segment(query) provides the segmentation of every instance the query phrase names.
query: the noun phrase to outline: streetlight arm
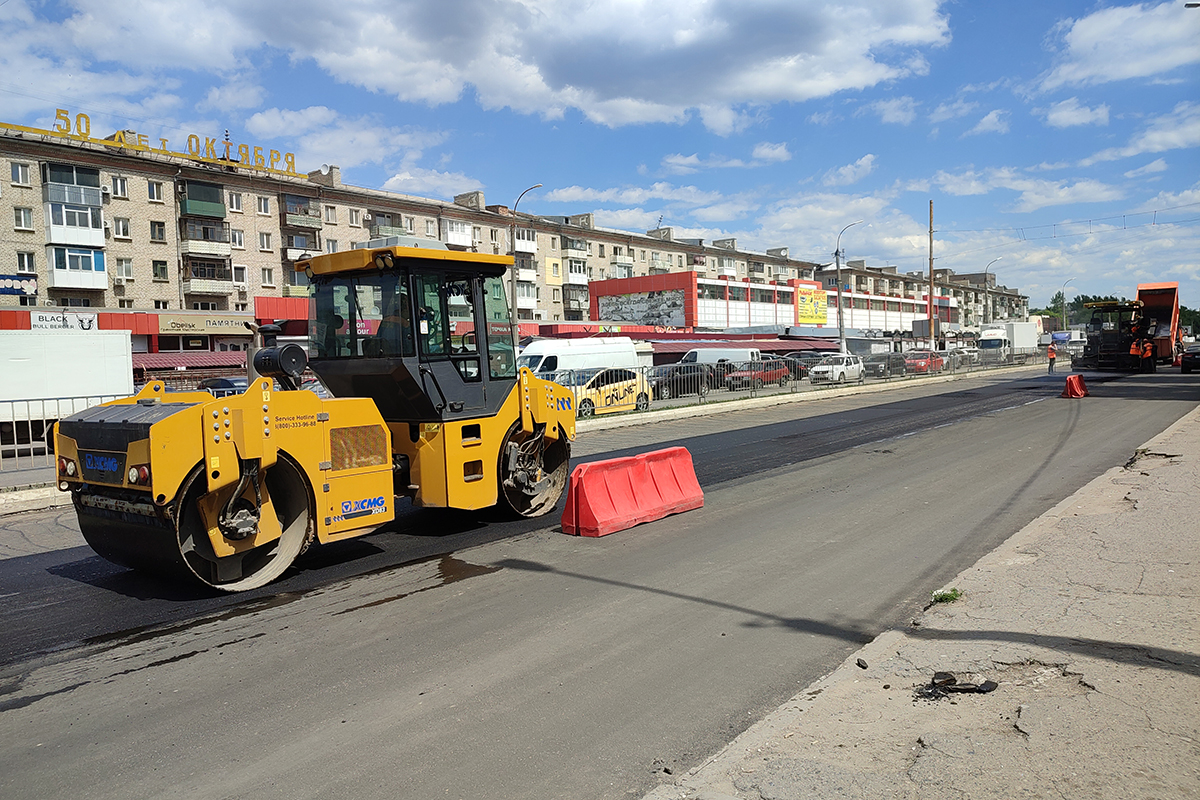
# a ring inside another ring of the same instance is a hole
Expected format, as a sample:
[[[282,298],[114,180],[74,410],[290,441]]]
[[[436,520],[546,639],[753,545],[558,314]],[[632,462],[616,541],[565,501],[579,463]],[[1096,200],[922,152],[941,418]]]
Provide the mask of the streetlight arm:
[[[525,194],[534,189],[541,188],[542,184],[538,183],[521,192],[513,206],[512,217],[512,226],[510,238],[510,251],[513,255],[513,264],[511,268],[510,284],[511,290],[511,329],[514,347],[514,356],[520,340],[517,295],[517,275],[515,242],[517,226],[517,207]]]

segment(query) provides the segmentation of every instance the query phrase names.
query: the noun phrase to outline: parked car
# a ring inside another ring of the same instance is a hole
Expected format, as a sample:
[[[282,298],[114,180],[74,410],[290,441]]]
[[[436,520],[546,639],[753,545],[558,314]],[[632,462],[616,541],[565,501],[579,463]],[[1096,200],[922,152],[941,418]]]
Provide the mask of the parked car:
[[[1189,374],[1194,370],[1200,368],[1200,345],[1193,345],[1187,347],[1181,355],[1181,372],[1184,374]]]
[[[766,360],[747,362],[742,364],[734,371],[728,373],[725,377],[725,385],[731,391],[740,389],[749,388],[759,389],[768,384],[777,384],[782,387],[786,385],[791,379],[792,375],[789,365],[780,359],[766,359]]]
[[[979,348],[973,347],[957,348],[957,351],[961,355],[963,365],[968,366],[980,365],[982,358]]]
[[[576,397],[578,417],[590,417],[595,414],[634,410],[644,411],[650,406],[651,388],[643,373],[622,367],[601,370],[589,369],[555,373],[551,379],[563,386],[571,388]]]
[[[653,399],[668,399],[688,395],[705,396],[711,387],[712,375],[711,365],[702,363],[679,363],[655,367],[651,372],[649,378]]]
[[[865,357],[864,362],[865,369],[868,377],[884,378],[901,377],[907,373],[905,356],[900,353],[878,353]]]
[[[797,380],[801,380],[807,377],[810,368],[815,361],[807,361],[787,356],[780,356],[776,358],[783,362],[788,366],[792,379]]]
[[[906,368],[908,372],[913,373],[929,374],[942,371],[944,367],[944,359],[936,352],[924,350],[913,350],[904,354],[906,361]]]
[[[209,392],[218,398],[243,394],[248,386],[248,378],[244,377],[213,377],[202,379],[197,385],[197,389]]]
[[[856,355],[835,355],[825,357],[816,365],[811,368],[809,372],[810,381],[814,384],[823,382],[844,383],[848,381],[855,381],[862,382],[866,373],[862,358]]]

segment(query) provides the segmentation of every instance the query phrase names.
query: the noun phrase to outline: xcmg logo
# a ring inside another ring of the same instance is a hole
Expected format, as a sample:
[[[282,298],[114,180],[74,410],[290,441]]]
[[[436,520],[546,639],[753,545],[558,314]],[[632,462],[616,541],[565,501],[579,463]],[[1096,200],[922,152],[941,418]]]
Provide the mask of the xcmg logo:
[[[382,496],[372,498],[367,498],[349,501],[343,501],[341,505],[342,519],[349,519],[374,514],[381,514],[386,512],[387,508],[386,499]]]
[[[104,472],[108,473],[121,471],[122,467],[119,459],[113,456],[86,453],[84,457],[84,467],[90,471]]]

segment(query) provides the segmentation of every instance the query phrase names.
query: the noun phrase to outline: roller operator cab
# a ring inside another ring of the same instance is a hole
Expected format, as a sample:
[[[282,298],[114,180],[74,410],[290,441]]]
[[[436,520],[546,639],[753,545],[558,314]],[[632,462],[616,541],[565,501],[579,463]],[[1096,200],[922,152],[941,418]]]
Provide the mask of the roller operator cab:
[[[361,535],[394,519],[397,499],[406,496],[416,506],[479,509],[500,503],[519,515],[534,516],[553,510],[565,487],[575,423],[574,399],[569,390],[517,368],[503,278],[512,258],[421,247],[393,246],[318,256],[297,264],[311,279],[308,360],[295,344],[258,350],[253,363],[258,375],[243,394],[217,398],[207,392],[167,393],[160,381],[148,384],[137,396],[98,406],[61,421],[55,438],[59,488],[71,492],[84,538],[102,557],[158,575],[181,576],[228,592],[258,587],[281,575],[314,540],[323,543]],[[298,387],[306,361],[335,397],[324,399]]]

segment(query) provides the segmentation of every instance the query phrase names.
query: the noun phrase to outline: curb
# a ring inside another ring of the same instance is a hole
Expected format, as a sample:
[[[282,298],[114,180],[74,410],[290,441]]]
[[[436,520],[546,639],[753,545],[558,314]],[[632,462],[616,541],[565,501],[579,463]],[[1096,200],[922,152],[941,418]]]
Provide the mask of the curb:
[[[51,484],[16,488],[6,491],[0,491],[0,517],[25,512],[45,510],[70,505],[71,497],[69,493],[59,491],[55,485]]]

